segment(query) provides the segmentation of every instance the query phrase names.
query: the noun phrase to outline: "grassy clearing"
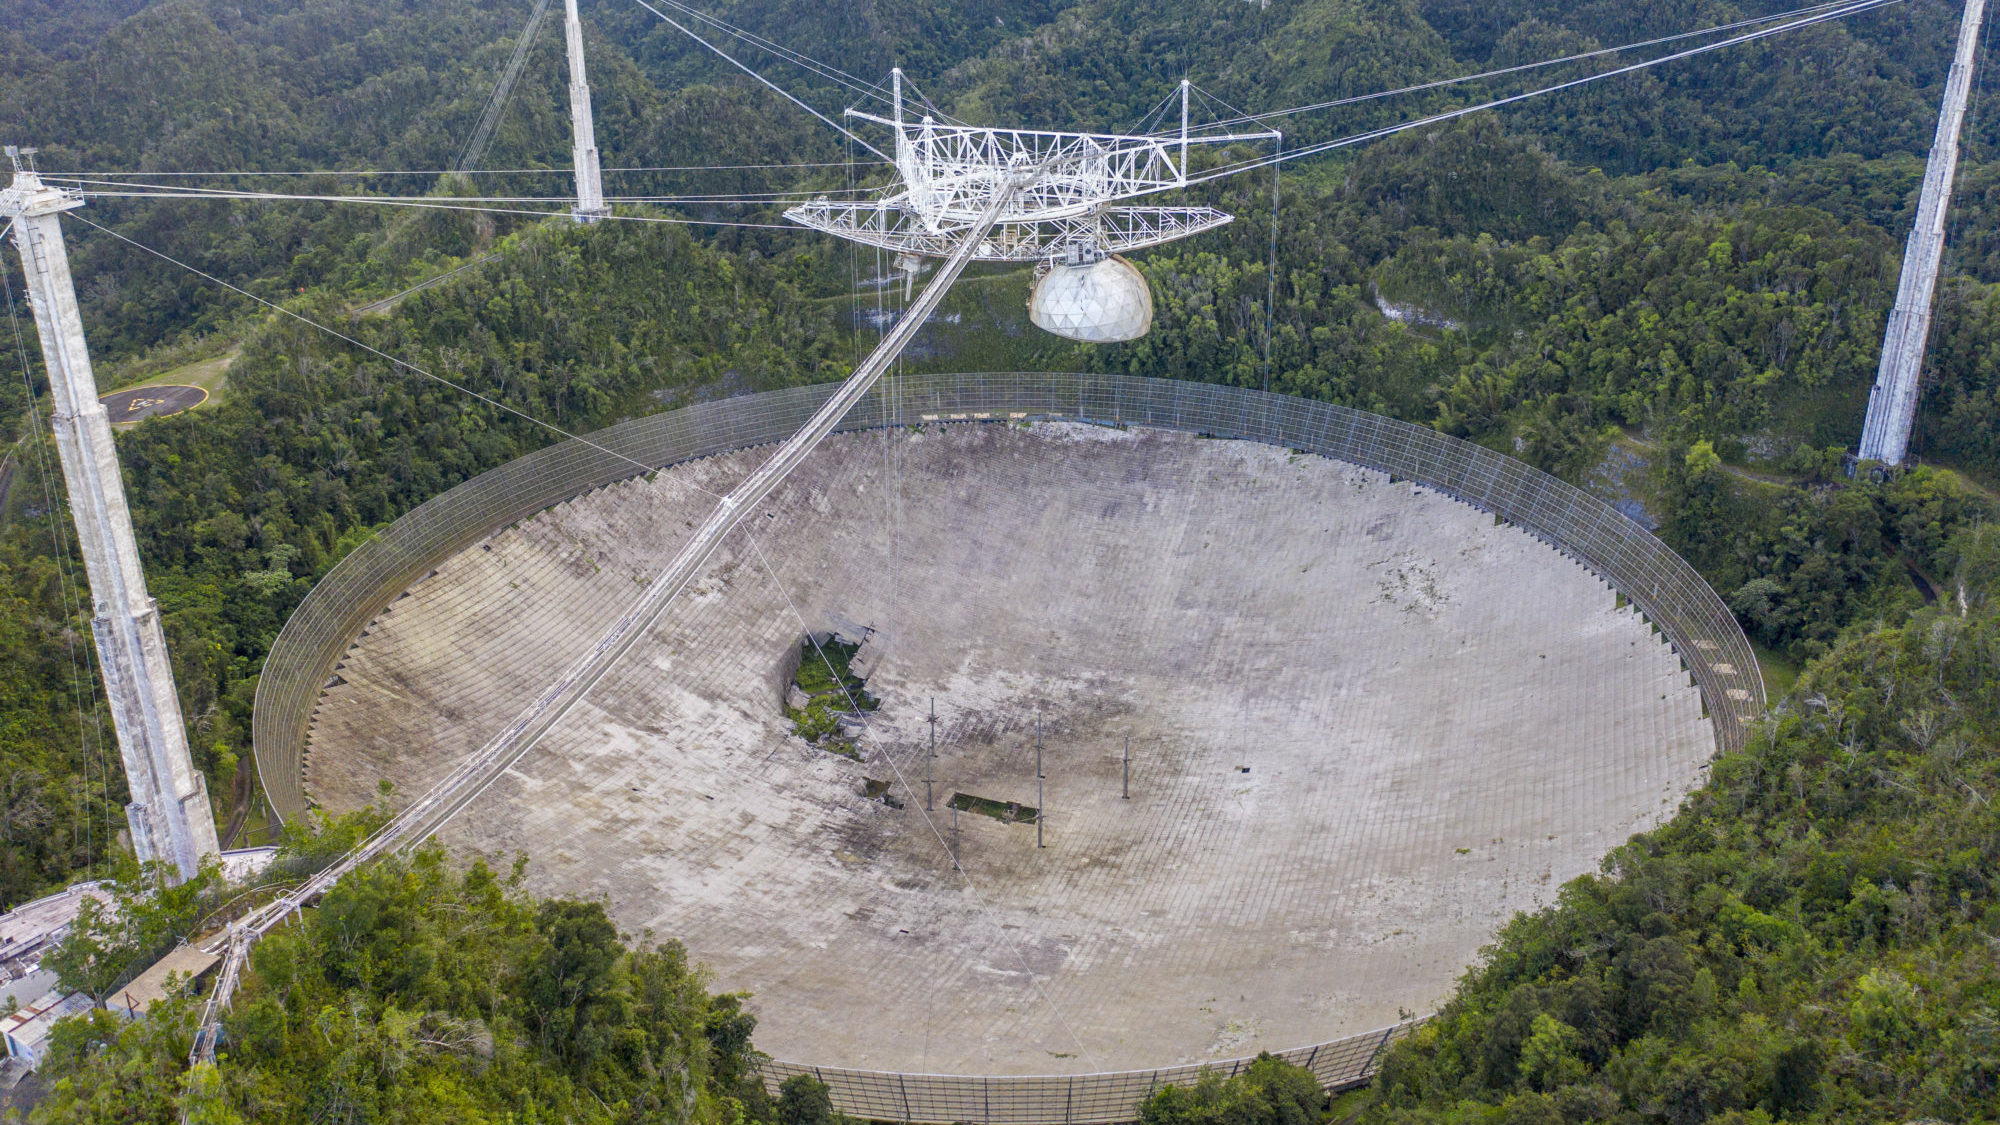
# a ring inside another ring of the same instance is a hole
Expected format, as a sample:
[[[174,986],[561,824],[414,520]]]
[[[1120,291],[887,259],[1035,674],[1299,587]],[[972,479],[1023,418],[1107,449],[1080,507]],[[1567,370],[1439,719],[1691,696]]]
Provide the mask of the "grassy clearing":
[[[109,389],[121,390],[151,386],[180,385],[201,387],[208,395],[207,399],[192,409],[200,409],[218,404],[226,392],[228,371],[240,354],[240,348],[231,347],[228,351],[181,365],[148,377],[143,377]],[[137,423],[123,423],[119,425],[134,425]]]
[[[1753,640],[1751,644],[1757,659],[1766,687],[1766,695],[1769,702],[1775,704],[1789,695],[1800,674],[1800,666],[1786,655]]]
[[[1990,481],[1967,470],[1939,465],[1932,465],[1936,469],[1954,482],[1980,495],[1990,502],[2000,503],[2000,487],[1996,487],[1996,482]]]

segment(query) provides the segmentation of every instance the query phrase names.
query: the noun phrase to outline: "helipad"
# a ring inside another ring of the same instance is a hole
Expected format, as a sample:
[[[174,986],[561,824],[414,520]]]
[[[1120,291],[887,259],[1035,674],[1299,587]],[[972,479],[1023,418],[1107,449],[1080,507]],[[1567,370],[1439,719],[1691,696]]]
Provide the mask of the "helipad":
[[[114,424],[135,423],[146,418],[176,414],[201,405],[209,396],[208,391],[197,385],[146,385],[112,392],[100,398],[106,409],[109,420]]]

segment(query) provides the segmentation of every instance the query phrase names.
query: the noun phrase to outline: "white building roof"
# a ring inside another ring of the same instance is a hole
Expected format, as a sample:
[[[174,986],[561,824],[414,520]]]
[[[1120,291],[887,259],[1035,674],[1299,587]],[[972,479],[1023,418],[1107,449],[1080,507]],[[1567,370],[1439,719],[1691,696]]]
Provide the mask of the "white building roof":
[[[45,1043],[55,1023],[61,1019],[87,1011],[93,1006],[91,1000],[81,993],[51,994],[34,1004],[0,1020],[0,1033],[4,1033],[8,1054],[38,1064]]]
[[[100,881],[76,884],[58,893],[23,904],[0,917],[0,980],[11,980],[36,971],[45,950],[66,935],[86,899],[94,898],[109,908],[112,904],[111,894]]]
[[[223,851],[220,856],[225,875],[231,882],[241,884],[248,883],[252,877],[261,873],[276,855],[277,848],[274,844]]]
[[[220,957],[191,945],[181,945],[142,972],[109,1002],[114,1009],[121,1006],[133,1017],[144,1015],[149,1007],[169,994],[168,977],[177,973],[183,978],[182,987],[205,975],[219,963]]]

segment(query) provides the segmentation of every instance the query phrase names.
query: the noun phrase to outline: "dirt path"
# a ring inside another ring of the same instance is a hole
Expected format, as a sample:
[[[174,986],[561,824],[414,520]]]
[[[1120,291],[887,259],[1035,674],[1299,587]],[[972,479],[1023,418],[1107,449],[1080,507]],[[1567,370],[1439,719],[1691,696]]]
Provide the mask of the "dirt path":
[[[1932,460],[1924,460],[1917,463],[1933,469],[1951,474],[1957,482],[1989,502],[2000,505],[2000,491],[1975,478],[1963,470],[1948,463]],[[1764,484],[1791,487],[1801,486],[1806,482],[1797,476],[1773,472],[1761,471],[1723,463],[1720,467],[1725,472],[1738,478]],[[1649,453],[1660,452],[1657,445],[1629,431],[1620,429],[1621,439]]]
[[[1958,482],[1990,503],[2000,506],[2000,492],[1961,469],[1940,462],[1926,462],[1930,467],[1950,473]]]
[[[1722,462],[1719,467],[1726,473],[1741,479],[1763,484],[1789,487],[1801,484],[1801,479],[1795,476],[1779,473],[1755,470]],[[1621,439],[1649,453],[1656,454],[1660,451],[1657,444],[1647,440],[1628,430],[1620,429]]]
[[[386,313],[406,297],[437,285],[462,272],[500,257],[498,252],[489,253],[388,297],[355,308],[349,315],[357,317]]]
[[[231,815],[221,837],[221,847],[225,850],[233,847],[246,822],[253,802],[254,790],[251,762],[239,762],[233,787]]]

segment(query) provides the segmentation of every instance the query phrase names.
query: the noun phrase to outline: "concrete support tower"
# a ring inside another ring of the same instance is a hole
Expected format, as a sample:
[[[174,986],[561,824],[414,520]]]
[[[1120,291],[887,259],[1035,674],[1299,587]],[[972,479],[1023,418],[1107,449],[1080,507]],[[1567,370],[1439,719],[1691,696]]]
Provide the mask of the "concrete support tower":
[[[603,200],[599,154],[595,144],[593,119],[577,0],[565,0],[565,33],[570,75],[569,96],[572,116],[574,173],[577,201],[573,215],[578,222],[593,222],[610,213]]]
[[[146,589],[107,413],[98,399],[58,215],[83,205],[81,196],[44,185],[15,148],[8,148],[16,172],[11,185],[0,193],[0,215],[12,220],[13,237],[22,262],[54,402],[53,426],[93,603],[93,632],[132,801],[126,808],[134,849],[141,860],[160,859],[188,875],[219,848],[204,778],[192,765],[157,606]]]
[[[1920,388],[1921,367],[1931,323],[1933,297],[1944,241],[1944,228],[1959,156],[1959,144],[1986,0],[1968,0],[1964,9],[1953,65],[1950,69],[1920,197],[1918,215],[1908,241],[1895,304],[1886,329],[1877,379],[1872,389],[1858,459],[1894,466],[1904,461],[1914,422]]]

